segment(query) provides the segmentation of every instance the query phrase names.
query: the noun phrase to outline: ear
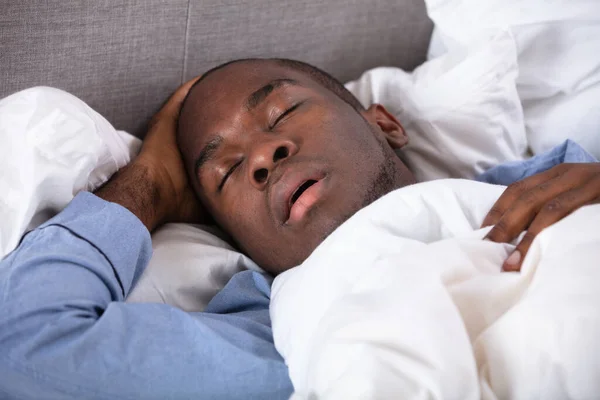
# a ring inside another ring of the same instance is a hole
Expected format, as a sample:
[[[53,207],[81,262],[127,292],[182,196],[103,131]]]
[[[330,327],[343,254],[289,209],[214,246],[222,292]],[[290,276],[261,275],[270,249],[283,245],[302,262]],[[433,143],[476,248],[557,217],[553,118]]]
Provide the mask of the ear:
[[[366,120],[372,124],[377,125],[379,129],[390,146],[394,149],[399,149],[405,146],[408,142],[408,137],[403,127],[397,119],[381,104],[372,104],[367,110],[362,113]]]

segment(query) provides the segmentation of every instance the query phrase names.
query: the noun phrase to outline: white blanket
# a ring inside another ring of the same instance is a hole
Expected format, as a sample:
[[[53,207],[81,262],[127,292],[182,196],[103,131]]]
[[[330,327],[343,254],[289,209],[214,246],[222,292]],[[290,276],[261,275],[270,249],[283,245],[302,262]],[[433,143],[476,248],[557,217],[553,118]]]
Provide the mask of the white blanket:
[[[414,185],[392,192],[359,212],[328,237],[302,265],[277,276],[273,286],[271,312],[276,346],[285,359],[298,398],[357,399],[596,399],[600,389],[600,205],[585,207],[542,232],[534,242],[523,264],[521,273],[500,273],[501,265],[514,246],[481,240],[489,229],[478,229],[485,215],[504,188],[464,180],[441,180]]]

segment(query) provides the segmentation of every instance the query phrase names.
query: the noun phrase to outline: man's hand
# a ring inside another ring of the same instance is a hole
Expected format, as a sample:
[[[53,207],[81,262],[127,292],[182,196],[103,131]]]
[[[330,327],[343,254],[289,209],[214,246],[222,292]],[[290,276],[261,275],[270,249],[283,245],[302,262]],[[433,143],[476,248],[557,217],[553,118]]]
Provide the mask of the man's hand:
[[[560,220],[582,206],[596,203],[600,203],[600,163],[590,163],[586,164],[561,164],[545,172],[530,177],[510,185],[500,197],[484,220],[482,227],[495,225],[485,238],[495,242],[509,242],[515,239],[522,231],[527,231],[513,253],[508,257],[503,266],[504,271],[519,271],[523,260],[530,246],[537,234],[545,228]]]
[[[182,159],[176,143],[176,133],[179,111],[187,94],[197,77],[180,86],[156,115],[151,120],[148,132],[139,155],[132,163],[121,170],[105,185],[96,192],[98,196],[108,201],[117,203],[127,208],[137,216],[146,226],[151,231],[159,225],[169,222],[204,222],[207,216],[189,184]]]
[[[160,187],[164,189],[165,193],[162,205],[164,209],[161,223],[168,222],[204,222],[206,215],[192,189],[190,185],[176,140],[176,134],[179,112],[186,96],[192,86],[199,77],[195,77],[178,88],[163,107],[152,119],[149,125],[149,130],[144,140],[142,148],[135,162],[145,165],[153,170],[159,182]]]

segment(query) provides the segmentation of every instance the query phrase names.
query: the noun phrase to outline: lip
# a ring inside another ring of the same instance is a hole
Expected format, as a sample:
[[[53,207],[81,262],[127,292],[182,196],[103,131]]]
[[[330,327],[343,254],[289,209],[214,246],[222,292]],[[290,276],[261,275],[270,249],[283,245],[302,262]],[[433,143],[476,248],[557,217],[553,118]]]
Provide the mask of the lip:
[[[326,173],[319,169],[308,167],[298,166],[296,167],[290,167],[283,171],[279,179],[274,182],[271,189],[270,198],[271,205],[277,219],[283,224],[295,222],[302,218],[305,212],[296,211],[292,214],[293,218],[291,218],[291,212],[305,194],[316,186],[321,189],[323,183],[322,180],[326,177]],[[291,199],[293,195],[303,184],[310,180],[314,180],[317,182],[307,189],[296,201],[294,205],[291,204]]]
[[[285,224],[293,224],[301,221],[311,208],[320,200],[323,189],[323,179],[317,181],[309,187],[305,189],[295,202],[291,205],[288,219]]]

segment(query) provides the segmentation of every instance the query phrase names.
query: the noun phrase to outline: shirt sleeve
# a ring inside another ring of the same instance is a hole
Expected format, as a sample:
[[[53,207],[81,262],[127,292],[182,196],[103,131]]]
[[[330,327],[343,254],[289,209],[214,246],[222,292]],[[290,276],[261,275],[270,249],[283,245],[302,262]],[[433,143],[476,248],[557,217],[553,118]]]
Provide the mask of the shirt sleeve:
[[[590,154],[575,142],[570,139],[548,151],[534,156],[526,160],[510,162],[501,164],[490,169],[477,177],[476,180],[483,182],[507,186],[513,183],[531,176],[545,171],[553,167],[562,163],[584,163],[599,162],[596,158]]]
[[[152,256],[149,232],[136,217],[123,207],[104,201],[89,193],[80,193],[65,210],[42,226],[26,235],[17,249],[0,262],[0,399],[68,399],[267,398],[288,398],[292,390],[286,366],[274,347],[268,311],[269,283],[264,275],[249,271],[237,274],[203,313],[188,313],[165,304],[133,304],[122,302]]]

